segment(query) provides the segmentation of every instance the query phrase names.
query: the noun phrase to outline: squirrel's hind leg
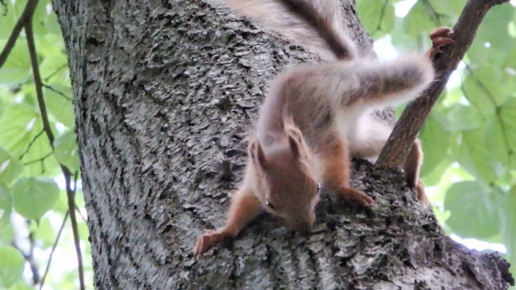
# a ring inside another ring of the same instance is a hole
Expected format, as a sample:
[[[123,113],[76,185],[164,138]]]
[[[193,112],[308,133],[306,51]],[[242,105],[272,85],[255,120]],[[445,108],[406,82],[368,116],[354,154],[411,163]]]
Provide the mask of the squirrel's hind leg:
[[[323,176],[324,182],[334,193],[339,200],[347,204],[355,206],[369,206],[373,204],[374,200],[361,191],[354,189],[350,187],[350,159],[349,150],[345,141],[336,132],[325,136],[322,143],[318,150],[321,155],[323,162],[324,174]]]
[[[419,177],[420,175],[420,170],[423,160],[423,153],[421,149],[420,140],[416,139],[411,147],[406,159],[403,167],[407,177],[407,183],[409,187],[415,189],[417,193],[419,199],[427,206],[429,205],[429,202],[425,192],[424,186]]]

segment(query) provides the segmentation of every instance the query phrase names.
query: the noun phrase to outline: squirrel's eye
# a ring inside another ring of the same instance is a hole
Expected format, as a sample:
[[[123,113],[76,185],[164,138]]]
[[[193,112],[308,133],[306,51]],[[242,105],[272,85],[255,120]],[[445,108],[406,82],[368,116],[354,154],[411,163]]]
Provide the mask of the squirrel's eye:
[[[320,183],[317,183],[317,191],[315,192],[319,193],[321,189],[321,187]]]
[[[268,207],[274,210],[276,208],[268,201],[267,200],[266,204]]]

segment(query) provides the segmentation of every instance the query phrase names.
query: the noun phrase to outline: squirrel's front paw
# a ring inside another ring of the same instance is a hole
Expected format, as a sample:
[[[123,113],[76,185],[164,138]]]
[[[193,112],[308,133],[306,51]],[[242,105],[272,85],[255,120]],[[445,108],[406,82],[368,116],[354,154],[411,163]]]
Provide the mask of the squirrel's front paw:
[[[438,27],[429,34],[430,38],[432,41],[432,46],[430,56],[433,57],[437,54],[441,52],[442,52],[442,47],[452,44],[454,42],[451,38],[453,34],[453,30],[446,27]]]
[[[198,237],[197,242],[194,248],[194,255],[197,259],[198,258],[209,249],[216,244],[222,241],[226,236],[223,232],[212,230],[206,230],[202,235]]]
[[[368,207],[374,204],[374,200],[361,191],[350,188],[340,188],[336,193],[337,198],[342,202],[353,206],[357,206]]]

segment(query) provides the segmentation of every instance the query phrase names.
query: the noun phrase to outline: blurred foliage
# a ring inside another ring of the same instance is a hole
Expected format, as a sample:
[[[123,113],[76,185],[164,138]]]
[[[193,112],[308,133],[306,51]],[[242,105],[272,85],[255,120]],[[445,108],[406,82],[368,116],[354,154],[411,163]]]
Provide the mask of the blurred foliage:
[[[38,104],[26,38],[23,29],[6,62],[0,70],[0,174],[0,289],[20,290],[39,289],[39,285],[34,285],[32,266],[36,266],[38,279],[43,277],[48,260],[68,208],[67,198],[62,173],[58,163],[65,165],[74,173],[79,170],[79,165],[76,142],[74,111],[72,101],[72,91],[65,48],[56,14],[52,12],[50,0],[39,0],[33,19],[34,32],[40,72],[44,86],[43,93],[53,133],[56,137],[54,141],[54,153],[45,133]],[[68,219],[56,248],[43,289],[79,289],[76,258],[71,227]],[[5,5],[0,5],[0,48],[3,49],[12,30],[28,0],[15,1],[3,1]],[[87,289],[93,289],[91,261],[86,222],[78,215],[78,225],[85,264]],[[81,213],[85,214],[81,190],[76,193],[76,202]],[[32,255],[34,265],[30,265],[26,260],[27,255]]]
[[[448,234],[506,245],[505,257],[516,266],[516,154],[516,51],[515,47],[516,27],[516,10],[508,3],[493,8],[486,17],[464,59],[427,120],[420,135],[425,156],[422,175],[437,217]],[[0,70],[0,186],[0,289],[39,289],[39,285],[34,285],[33,273],[24,257],[32,252],[39,276],[42,277],[68,207],[59,163],[66,165],[74,172],[79,170],[71,86],[64,43],[56,15],[51,11],[50,0],[40,0],[34,15],[34,27],[39,65],[44,85],[44,95],[52,129],[56,136],[53,153],[43,127],[37,100],[25,36],[23,31],[5,64]],[[356,0],[358,13],[366,29],[377,43],[392,45],[398,54],[412,51],[423,52],[430,47],[429,32],[439,26],[453,27],[466,0]],[[66,223],[43,289],[78,289],[78,277],[75,256],[71,226]],[[28,0],[17,0],[0,5],[0,49],[3,47]],[[86,288],[92,289],[92,269],[86,222],[79,217],[79,229],[85,263]],[[79,210],[85,215],[82,193],[79,189],[76,198]]]

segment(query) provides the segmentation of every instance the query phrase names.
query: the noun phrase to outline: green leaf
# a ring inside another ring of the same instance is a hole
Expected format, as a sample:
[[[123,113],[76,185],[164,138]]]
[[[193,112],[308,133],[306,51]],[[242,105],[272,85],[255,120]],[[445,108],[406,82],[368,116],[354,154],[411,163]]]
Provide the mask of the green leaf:
[[[485,239],[493,236],[499,233],[500,229],[499,209],[495,194],[491,191],[475,181],[466,181],[453,184],[446,193],[444,207],[451,212],[451,216],[447,219],[446,224],[457,234],[463,238],[470,238]]]
[[[429,186],[436,186],[441,182],[442,178],[454,161],[450,153],[444,154],[444,159],[438,164],[434,168],[433,170],[429,171],[423,171],[425,162],[428,158],[425,157],[425,159],[423,162],[423,166],[421,171],[420,176],[424,185],[428,187]]]
[[[4,1],[4,5],[0,5],[0,27],[2,27],[2,29],[0,29],[0,39],[8,39],[17,21],[17,18],[14,12],[14,7],[11,2],[12,1]],[[1,47],[0,51],[2,51],[5,44],[2,44],[0,47]]]
[[[503,88],[499,85],[503,82],[501,71],[500,69],[489,65],[482,65],[469,74],[464,83],[464,89],[466,97],[483,115],[485,117],[489,118],[495,113],[496,107],[504,104],[506,100],[507,96],[504,92]]]
[[[506,101],[507,95],[503,93],[503,87],[499,85],[504,82],[506,73],[501,71],[499,66],[495,66],[490,64],[483,64],[472,70],[473,76],[470,73],[471,79],[470,77],[469,81],[474,81],[479,88],[486,97],[497,106],[503,105]]]
[[[65,214],[68,209],[68,203],[67,194],[65,189],[60,189],[60,193],[59,198],[53,208],[53,212],[57,212],[63,214]]]
[[[23,157],[21,161],[26,164],[22,176],[28,176],[32,175],[39,176],[55,176],[59,170],[58,164],[53,156],[47,157],[41,162],[36,162],[52,152],[52,149],[46,135],[43,131],[43,127],[39,112],[32,107],[23,103],[9,106],[0,118],[0,123],[3,127],[0,131],[0,145],[5,147],[15,158],[19,158],[22,154],[27,153]],[[29,151],[26,152],[29,146],[31,145]]]
[[[476,130],[459,133],[454,134],[451,139],[451,148],[453,156],[454,156],[459,164],[472,175],[488,183],[496,182],[497,177],[495,159],[493,153],[489,151],[486,144],[484,129],[482,128]]]
[[[449,14],[447,15],[458,17],[461,13],[465,5],[466,1],[467,0],[452,0],[454,1],[447,0],[439,0],[440,3],[442,8],[441,11],[445,11]]]
[[[0,70],[0,86],[4,85],[9,86],[25,83],[28,80],[32,73],[30,59],[27,48],[26,44],[21,41],[17,41],[10,53],[6,61]],[[5,40],[0,40],[0,47],[4,47],[7,41]]]
[[[477,36],[479,36],[484,40],[490,43],[492,47],[508,50],[513,48],[514,40],[509,34],[508,28],[509,24],[513,19],[513,15],[514,13],[513,9],[508,9],[507,5],[496,5],[491,8],[483,20],[477,32]]]
[[[52,2],[49,0],[39,0],[38,4],[34,12],[33,17],[33,27],[34,33],[37,37],[46,35],[48,32],[46,26],[47,22],[49,18],[49,15],[46,10],[46,6]],[[17,2],[19,1],[21,0],[17,0]]]
[[[480,36],[477,35],[473,40],[472,44],[471,45],[466,53],[466,58],[473,61],[477,64],[482,64],[488,61],[489,55],[493,49],[491,48],[493,47],[487,48],[485,45],[486,41]]]
[[[48,216],[41,219],[41,220],[33,232],[34,236],[37,240],[41,250],[44,250],[52,247],[55,241],[57,234],[54,228],[53,227],[49,217]]]
[[[11,245],[12,242],[14,237],[14,230],[11,224],[9,222],[9,224],[2,226],[0,226],[0,245]]]
[[[47,178],[41,178],[30,177],[26,178],[19,178],[12,188],[13,196],[13,206],[16,211],[25,218],[38,221],[47,212],[52,209],[59,197],[59,188],[57,184],[53,179]]]
[[[64,46],[63,40],[60,36],[53,34],[47,34],[47,35],[40,37],[37,39],[36,44],[38,48],[38,53],[42,54],[43,58],[46,58],[57,55],[61,55],[63,54]]]
[[[79,236],[82,241],[86,243],[88,243],[89,234],[88,227],[86,222],[81,220],[81,222],[78,222],[78,226]]]
[[[505,167],[509,167],[509,152],[508,143],[505,136],[506,135],[504,125],[503,127],[502,120],[497,116],[492,119],[489,122],[486,129],[486,141],[488,148],[493,154],[498,162]]]
[[[383,13],[383,18],[381,24],[381,30],[387,33],[391,32],[394,28],[395,24],[395,11],[391,1],[387,0],[385,0],[385,9]]]
[[[70,84],[69,73],[67,66],[68,64],[66,56],[62,54],[58,54],[60,55],[55,55],[48,57],[44,59],[40,66],[41,75],[45,82],[52,83],[57,83],[61,84],[66,85]]]
[[[426,120],[420,136],[422,142],[422,146],[424,154],[424,159],[421,171],[421,175],[427,174],[433,170],[439,163],[441,163],[445,156],[449,147],[449,142],[450,134],[435,118],[432,113]]]
[[[69,128],[73,128],[75,123],[74,108],[71,100],[72,98],[72,93],[71,89],[72,88],[57,84],[50,85],[51,89],[45,88],[44,92],[46,101],[46,104],[48,109],[54,118],[55,118],[61,123]]]
[[[403,21],[403,26],[404,30],[407,35],[415,38],[423,35],[427,35],[426,38],[430,38],[429,37],[430,32],[434,30],[436,27],[425,8],[422,1],[418,1],[411,9]]]
[[[62,34],[60,25],[57,19],[57,16],[55,12],[52,12],[49,16],[48,18],[47,25],[46,24],[48,33],[50,33],[61,36],[62,39]]]
[[[10,218],[12,211],[12,198],[8,188],[3,184],[0,184],[0,228],[7,226],[10,222]]]
[[[504,63],[504,67],[509,67],[513,69],[516,69],[516,49],[512,49],[507,55],[505,55]]]
[[[14,1],[14,12],[17,18],[19,18],[23,12],[24,8],[26,7],[27,1],[28,0],[18,0]]]
[[[509,157],[510,168],[516,169],[516,154],[513,153],[516,152],[516,98],[510,98],[504,105],[500,107],[499,111],[499,115],[503,129],[505,134],[505,138],[507,138],[507,142],[508,146],[512,153]]]
[[[449,6],[451,1],[433,0],[428,0],[428,2],[434,11],[439,14],[440,26],[452,27],[454,25],[451,23],[455,23],[463,6],[465,2],[461,4],[460,1],[453,1],[453,4],[460,4],[457,12],[457,7],[452,7],[451,10]]]
[[[459,131],[476,129],[482,126],[483,120],[480,113],[475,107],[471,106],[466,106],[458,103],[454,103],[450,108],[447,115],[448,121],[448,125],[447,130],[454,132]]]
[[[23,255],[16,249],[10,246],[0,246],[0,286],[5,286],[3,287],[9,288],[16,283],[22,279],[25,262]]]
[[[11,157],[11,156],[7,150],[0,146],[0,183],[8,184],[16,178],[22,172],[23,168],[23,164],[17,160]]]
[[[85,207],[85,203],[84,196],[83,192],[80,186],[78,186],[78,187],[75,194],[75,202],[77,206],[79,209],[83,209]],[[81,174],[77,175],[80,176],[80,175]],[[77,181],[80,182],[80,180]]]
[[[485,40],[481,35],[477,35],[473,41],[471,45],[466,54],[465,60],[469,63],[477,65],[493,65],[497,67],[503,64],[507,60],[507,56],[510,54],[513,49],[514,43],[509,43],[509,46],[495,46],[489,42]]]
[[[438,101],[440,101],[443,106],[449,107],[455,104],[456,103],[460,103],[461,100],[464,96],[460,87],[461,86],[454,86],[454,87],[446,91],[446,94],[443,93],[439,98]]]
[[[73,172],[78,171],[79,169],[79,162],[76,141],[77,136],[73,131],[69,130],[62,134],[57,137],[54,141],[55,150],[55,154],[58,161],[62,164],[66,166]]]
[[[37,129],[43,129],[39,118],[39,113],[31,107],[25,104],[16,104],[9,107],[4,113],[0,119],[0,124],[4,125],[0,133],[0,144],[2,145],[15,156],[20,156],[32,140],[32,134],[31,133],[35,126],[35,125],[39,125]]]
[[[384,2],[387,0],[364,0],[356,4],[356,9],[360,19],[363,25],[367,32],[373,34],[379,29],[381,24],[380,21],[382,12],[384,8]]]
[[[404,30],[404,18],[395,18],[395,22],[394,27],[390,35],[391,37],[391,42],[394,47],[398,51],[402,53],[409,52],[413,52],[418,50],[418,44],[416,40],[412,37],[406,34]]]

